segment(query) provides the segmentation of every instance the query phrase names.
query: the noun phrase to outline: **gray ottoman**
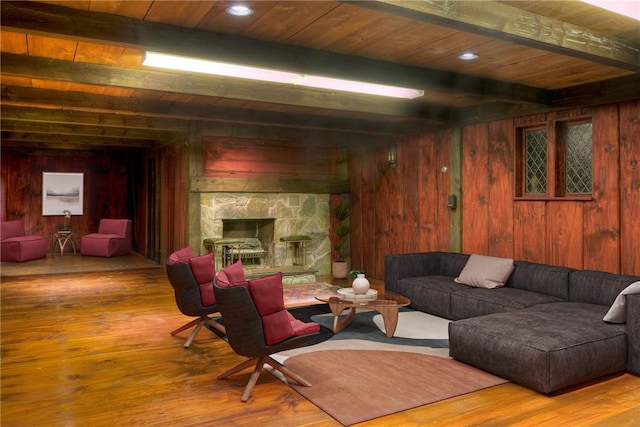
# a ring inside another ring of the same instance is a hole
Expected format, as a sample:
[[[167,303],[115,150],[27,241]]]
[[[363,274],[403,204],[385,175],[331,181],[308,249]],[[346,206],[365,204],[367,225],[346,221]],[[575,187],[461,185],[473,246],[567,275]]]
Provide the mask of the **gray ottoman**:
[[[452,322],[449,326],[450,357],[543,393],[550,393],[560,389],[609,374],[625,370],[627,353],[625,324],[610,324],[601,320],[609,307],[592,304],[559,302],[537,305],[526,309],[471,318]]]

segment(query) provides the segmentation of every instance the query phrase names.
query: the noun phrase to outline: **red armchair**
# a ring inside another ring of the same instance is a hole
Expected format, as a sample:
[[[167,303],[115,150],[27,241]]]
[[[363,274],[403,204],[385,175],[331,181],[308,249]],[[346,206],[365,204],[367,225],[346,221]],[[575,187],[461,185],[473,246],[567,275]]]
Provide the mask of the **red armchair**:
[[[48,250],[48,243],[44,237],[35,235],[26,235],[22,221],[18,220],[14,221],[1,222],[0,239],[0,261],[22,262],[46,257]]]
[[[132,221],[127,219],[101,219],[99,226],[98,232],[85,235],[81,239],[80,251],[82,255],[105,257],[110,257],[128,254],[132,251]]]

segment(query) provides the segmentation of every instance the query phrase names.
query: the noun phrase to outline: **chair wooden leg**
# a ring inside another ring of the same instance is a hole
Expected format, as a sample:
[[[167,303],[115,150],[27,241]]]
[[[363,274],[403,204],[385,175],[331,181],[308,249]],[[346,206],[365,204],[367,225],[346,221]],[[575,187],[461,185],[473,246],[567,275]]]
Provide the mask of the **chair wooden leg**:
[[[198,333],[202,327],[204,325],[205,321],[200,319],[200,320],[197,324],[185,343],[183,347],[188,348],[191,344],[193,340]]]
[[[200,318],[197,318],[193,320],[177,329],[172,332],[171,331],[171,335],[175,335],[180,332],[190,328],[197,324],[200,320]]]
[[[249,380],[246,387],[241,399],[243,403],[248,400],[251,395],[252,390],[257,382],[263,368],[264,364],[269,357],[264,356],[259,359]]]
[[[227,377],[243,370],[255,364],[256,364],[257,359],[254,357],[252,357],[239,364],[225,372],[217,376],[217,379],[223,379]]]
[[[206,317],[205,320],[207,324],[208,324],[220,332],[226,335],[226,330],[224,326],[223,325],[208,317]]]
[[[282,364],[271,357],[267,357],[265,361],[269,365],[291,379],[292,379],[302,386],[306,386],[308,387],[313,385],[308,381],[298,374],[292,371],[288,368]]]

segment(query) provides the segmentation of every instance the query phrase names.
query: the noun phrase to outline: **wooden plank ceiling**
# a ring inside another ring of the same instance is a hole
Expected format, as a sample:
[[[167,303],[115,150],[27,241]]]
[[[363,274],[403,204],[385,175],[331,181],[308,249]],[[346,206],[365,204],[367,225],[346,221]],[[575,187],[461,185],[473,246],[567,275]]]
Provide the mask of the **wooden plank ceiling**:
[[[249,136],[340,144],[355,138],[381,138],[428,129],[564,108],[586,106],[640,97],[640,22],[575,1],[314,1],[269,1],[245,2],[255,10],[249,17],[234,17],[225,12],[231,1],[81,1],[1,2],[2,144],[8,146],[74,148],[101,147],[149,147],[183,139],[196,124],[204,135]],[[147,68],[141,64],[144,51],[149,50],[425,89],[424,97],[402,100],[220,77]],[[457,56],[467,50],[480,55],[476,61],[460,61]]]

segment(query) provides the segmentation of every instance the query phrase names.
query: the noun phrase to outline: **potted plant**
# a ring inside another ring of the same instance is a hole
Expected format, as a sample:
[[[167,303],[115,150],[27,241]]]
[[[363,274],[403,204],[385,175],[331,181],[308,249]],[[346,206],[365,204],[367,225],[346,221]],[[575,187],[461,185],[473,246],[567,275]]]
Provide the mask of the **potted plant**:
[[[343,199],[338,205],[333,208],[332,213],[333,217],[338,221],[334,229],[337,239],[333,247],[335,253],[335,257],[332,263],[332,276],[337,279],[343,279],[347,277],[348,271],[348,264],[346,258],[346,252],[348,241],[347,239],[350,232],[350,227],[348,220],[350,213],[349,203],[347,199]]]

